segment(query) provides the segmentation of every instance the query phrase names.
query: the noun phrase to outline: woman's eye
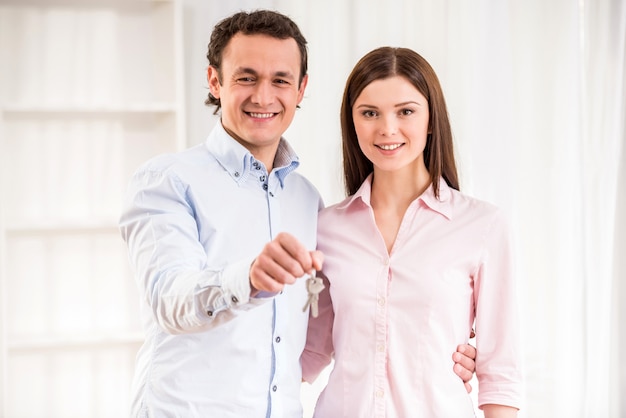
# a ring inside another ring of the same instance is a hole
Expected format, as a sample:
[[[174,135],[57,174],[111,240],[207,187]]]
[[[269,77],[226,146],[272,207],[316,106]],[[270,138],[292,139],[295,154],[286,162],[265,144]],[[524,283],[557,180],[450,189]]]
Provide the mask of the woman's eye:
[[[362,112],[362,115],[366,117],[366,118],[370,118],[376,116],[376,113],[374,111],[370,110],[367,110]]]
[[[404,116],[412,115],[413,111],[412,109],[402,109],[400,113]]]

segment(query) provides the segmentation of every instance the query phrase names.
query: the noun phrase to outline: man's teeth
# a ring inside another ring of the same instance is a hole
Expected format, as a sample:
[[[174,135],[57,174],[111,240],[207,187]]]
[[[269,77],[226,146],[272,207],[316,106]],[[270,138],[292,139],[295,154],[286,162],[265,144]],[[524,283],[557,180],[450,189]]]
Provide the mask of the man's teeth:
[[[250,113],[250,116],[256,118],[269,118],[273,116],[275,114],[271,113]]]
[[[386,150],[394,150],[400,147],[403,144],[393,144],[391,145],[378,145],[381,149]]]

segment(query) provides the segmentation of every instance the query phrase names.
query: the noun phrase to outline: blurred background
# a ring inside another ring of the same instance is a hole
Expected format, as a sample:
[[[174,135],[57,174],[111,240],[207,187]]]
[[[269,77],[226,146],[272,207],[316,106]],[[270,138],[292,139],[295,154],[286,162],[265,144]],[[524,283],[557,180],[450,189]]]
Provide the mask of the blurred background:
[[[338,111],[345,79],[356,61],[369,50],[382,45],[412,47],[432,64],[443,86],[452,122],[462,191],[503,207],[515,227],[524,340],[526,397],[520,417],[626,417],[626,271],[626,2],[622,0],[358,0],[277,1],[161,0],[0,0],[0,417],[127,417],[135,352],[141,342],[137,295],[117,226],[121,199],[131,172],[143,161],[161,152],[176,151],[203,141],[218,118],[203,103],[207,94],[205,49],[214,23],[236,11],[268,7],[294,18],[309,41],[309,86],[293,124],[286,135],[301,157],[300,171],[318,187],[328,205],[343,198]],[[303,387],[304,416],[309,416],[323,380]]]

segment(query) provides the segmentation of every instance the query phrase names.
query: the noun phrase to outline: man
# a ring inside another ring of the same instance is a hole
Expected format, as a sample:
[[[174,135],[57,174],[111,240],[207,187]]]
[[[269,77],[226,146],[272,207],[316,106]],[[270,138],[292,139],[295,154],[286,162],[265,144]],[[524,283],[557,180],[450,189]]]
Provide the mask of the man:
[[[291,123],[308,81],[306,41],[294,21],[273,11],[240,12],[218,23],[212,33],[207,56],[209,60],[208,79],[210,94],[207,103],[221,108],[221,120],[204,143],[176,154],[159,156],[144,164],[133,176],[119,224],[139,286],[146,339],[139,352],[133,388],[132,416],[283,417],[301,417],[300,389],[301,381],[300,357],[305,343],[308,312],[302,312],[307,300],[304,275],[322,267],[323,255],[315,250],[317,214],[323,202],[313,185],[294,171],[299,163],[296,155],[282,135]],[[471,359],[464,358],[466,368],[473,370]]]

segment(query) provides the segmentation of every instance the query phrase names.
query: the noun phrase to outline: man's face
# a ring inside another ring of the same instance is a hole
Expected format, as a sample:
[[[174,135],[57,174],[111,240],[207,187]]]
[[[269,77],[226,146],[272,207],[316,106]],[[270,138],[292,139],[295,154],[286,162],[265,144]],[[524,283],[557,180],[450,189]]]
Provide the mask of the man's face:
[[[248,149],[258,159],[264,162],[269,170],[280,138],[292,122],[297,105],[301,102],[307,82],[306,76],[298,86],[300,70],[300,54],[296,41],[291,38],[282,40],[264,35],[245,35],[238,33],[230,41],[223,52],[220,84],[216,68],[209,67],[208,80],[211,93],[221,101],[221,118],[223,126],[234,138]]]

